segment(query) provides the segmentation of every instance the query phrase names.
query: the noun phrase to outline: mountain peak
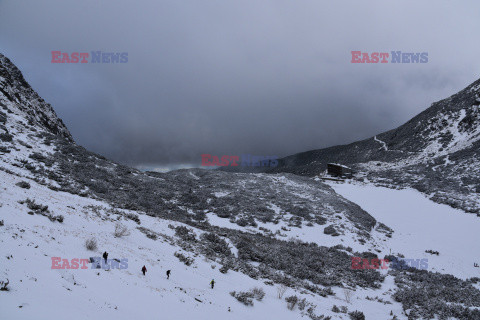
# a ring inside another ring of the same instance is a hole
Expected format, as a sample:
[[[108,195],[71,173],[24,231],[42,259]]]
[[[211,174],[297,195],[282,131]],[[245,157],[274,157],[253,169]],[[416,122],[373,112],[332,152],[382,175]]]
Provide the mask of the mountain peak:
[[[28,130],[34,129],[33,131],[39,129],[44,130],[52,134],[61,136],[69,141],[73,142],[73,139],[69,131],[63,122],[56,114],[51,105],[44,101],[31,87],[26,81],[21,72],[7,57],[0,53],[0,112],[2,109],[9,114],[14,114],[26,120],[27,124],[23,123],[16,117],[4,116],[8,121],[10,129],[4,126],[0,127],[4,131],[9,134],[8,130],[20,129],[23,127]]]

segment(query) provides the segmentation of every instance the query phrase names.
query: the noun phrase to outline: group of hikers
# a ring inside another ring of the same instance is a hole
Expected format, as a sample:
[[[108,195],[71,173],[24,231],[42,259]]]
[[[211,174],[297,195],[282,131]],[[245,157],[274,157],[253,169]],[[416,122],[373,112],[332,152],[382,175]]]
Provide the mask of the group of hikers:
[[[107,263],[108,255],[109,254],[105,251],[103,254],[103,258],[104,258],[106,263]],[[147,269],[145,265],[144,265],[141,270],[144,276],[146,275]],[[166,273],[167,279],[169,279],[171,272],[171,270],[167,270]],[[215,282],[213,278],[210,283],[212,289],[214,288]]]

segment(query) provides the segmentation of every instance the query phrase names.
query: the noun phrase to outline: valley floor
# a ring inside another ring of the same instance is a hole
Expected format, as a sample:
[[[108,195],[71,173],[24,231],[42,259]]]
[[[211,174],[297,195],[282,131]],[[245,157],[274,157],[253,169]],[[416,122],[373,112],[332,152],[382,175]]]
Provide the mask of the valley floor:
[[[382,250],[382,254],[401,253],[410,259],[428,258],[428,270],[452,274],[461,279],[473,277],[480,277],[480,268],[474,267],[474,263],[480,264],[480,219],[474,214],[470,214],[451,207],[433,202],[416,190],[410,189],[397,190],[374,186],[369,184],[335,183],[329,183],[338,194],[359,205],[376,219],[384,223],[394,230],[393,236],[385,242]],[[426,249],[440,252],[438,256],[425,253]]]

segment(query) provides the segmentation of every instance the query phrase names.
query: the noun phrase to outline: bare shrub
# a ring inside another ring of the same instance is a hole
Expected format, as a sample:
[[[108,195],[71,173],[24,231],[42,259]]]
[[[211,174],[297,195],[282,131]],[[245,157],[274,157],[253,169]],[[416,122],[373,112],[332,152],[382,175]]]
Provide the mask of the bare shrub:
[[[96,251],[98,246],[97,245],[97,241],[96,239],[92,237],[92,238],[86,240],[85,245],[86,249],[92,251]]]
[[[9,291],[9,288],[7,287],[9,283],[9,282],[8,278],[6,281],[0,281],[0,291]]]
[[[277,287],[277,297],[280,299],[282,299],[284,295],[288,288],[286,285],[282,284]]]
[[[158,234],[151,230],[147,228],[143,227],[137,227],[138,231],[139,230],[146,235],[149,239],[156,240],[158,239]]]
[[[345,299],[346,302],[349,303],[351,302],[351,299],[353,295],[353,291],[347,289],[343,289],[343,291]]]
[[[37,214],[42,215],[46,217],[51,221],[53,222],[57,221],[61,223],[64,221],[64,217],[61,215],[57,216],[50,212],[50,211],[46,205],[37,204],[34,200],[27,198],[28,199],[22,201],[18,201],[18,203],[27,205],[27,207],[31,210],[27,213],[31,215]]]
[[[251,291],[247,292],[237,292],[234,291],[230,292],[230,295],[237,299],[240,302],[247,306],[253,306],[253,299],[252,299],[254,296],[252,292]]]
[[[30,189],[30,187],[31,187],[29,183],[25,181],[21,181],[21,182],[16,183],[16,186],[21,187],[19,188]]]
[[[265,293],[263,289],[259,287],[254,287],[251,291],[254,297],[257,301],[262,301],[265,296]]]
[[[26,200],[20,201],[18,202],[21,204],[26,204],[28,208],[38,214],[45,213],[49,213],[48,206],[46,206],[39,204],[35,203],[35,200],[32,200],[28,198]]]
[[[299,300],[297,304],[299,309],[303,311],[306,307],[308,304],[308,303],[304,297],[303,299]]]
[[[248,291],[242,292],[238,292],[234,291],[230,292],[230,295],[234,297],[240,302],[247,306],[253,306],[253,299],[255,299],[258,301],[262,301],[265,295],[265,293],[263,289],[258,287],[254,287]]]
[[[140,219],[138,215],[133,213],[128,213],[127,212],[126,217],[129,219],[137,223],[137,224],[141,224],[141,223]]]
[[[174,255],[176,257],[182,262],[186,265],[189,266],[193,264],[194,263],[194,259],[187,257],[181,253],[175,252]]]
[[[434,254],[438,256],[439,254],[439,252],[438,251],[434,251],[430,249],[431,250],[427,250],[424,252],[432,254],[433,256]]]
[[[227,273],[229,269],[227,265],[226,267],[225,263],[219,270],[220,272],[225,274],[226,273]]]
[[[13,138],[13,136],[8,133],[1,133],[0,136],[0,140],[1,140],[5,142],[11,142]]]
[[[117,223],[115,226],[114,236],[118,238],[124,237],[125,236],[129,236],[130,234],[130,232],[126,226],[121,224],[122,223]]]
[[[153,240],[157,240],[158,238],[159,237],[155,234],[153,233],[147,233],[146,236],[151,239]]]
[[[53,222],[57,221],[61,223],[63,223],[64,219],[64,216],[62,215],[54,215],[51,213],[44,213],[46,214],[40,213],[42,215],[46,217],[51,221]]]
[[[363,312],[357,311],[352,311],[354,312],[350,312],[349,315],[351,320],[365,320],[365,314],[364,316]]]
[[[194,232],[190,229],[184,226],[179,226],[175,228],[175,235],[185,241],[195,241],[196,239]]]
[[[298,297],[295,295],[291,296],[290,296],[286,298],[285,299],[286,303],[287,301],[287,306],[289,310],[293,310],[295,307],[298,301]]]

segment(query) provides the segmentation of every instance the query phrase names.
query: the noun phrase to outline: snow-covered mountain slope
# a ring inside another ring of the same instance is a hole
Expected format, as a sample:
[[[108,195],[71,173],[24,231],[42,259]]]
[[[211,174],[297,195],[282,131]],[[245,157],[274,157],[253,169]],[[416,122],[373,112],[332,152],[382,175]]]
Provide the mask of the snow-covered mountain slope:
[[[197,254],[181,249],[177,243],[174,228],[184,224],[139,214],[140,225],[124,216],[135,212],[126,210],[112,210],[111,206],[103,202],[62,192],[54,191],[34,182],[28,190],[14,185],[24,180],[0,171],[0,216],[4,222],[0,234],[0,256],[2,268],[0,278],[10,280],[11,291],[0,293],[0,313],[3,319],[47,319],[52,318],[87,319],[99,317],[120,319],[145,318],[188,319],[258,319],[264,317],[274,317],[278,319],[299,319],[307,310],[288,310],[286,302],[278,298],[278,286],[267,279],[255,279],[236,271],[220,272],[221,264]],[[346,303],[342,288],[335,288],[336,296],[321,297],[300,289],[288,288],[284,297],[296,295],[317,308],[310,313],[330,315],[337,318],[337,314],[331,311],[333,305],[346,306],[350,310],[362,309],[369,319],[386,318],[391,310],[400,315],[402,310],[400,305],[382,294],[393,289],[392,278],[378,290],[358,288],[350,302]],[[89,263],[87,269],[52,269],[52,256],[66,259],[100,257],[104,251],[108,251],[109,258],[128,259],[128,268],[121,270],[92,269]],[[53,222],[40,214],[29,215],[30,208],[17,202],[27,198],[33,199],[40,204],[49,204],[49,212],[65,216],[63,223]],[[255,287],[262,288],[266,294],[262,301],[254,301],[254,306],[244,306],[229,294],[233,291],[246,291]],[[130,229],[130,236],[114,237],[114,229],[118,222]],[[98,249],[90,251],[85,248],[85,240],[93,237],[97,239]],[[175,253],[180,253],[195,261],[188,267],[175,257]],[[365,300],[366,296],[379,296],[393,304]],[[157,237],[147,237],[141,227],[154,230]],[[145,277],[140,271],[144,264],[148,268]],[[193,228],[195,234],[198,238],[204,231]],[[212,278],[217,282],[213,290],[209,284]],[[166,279],[166,270],[172,270],[170,279]]]
[[[398,128],[355,143],[299,153],[279,160],[278,168],[256,168],[256,172],[267,172],[271,173],[288,172],[300,175],[313,176],[321,174],[326,170],[326,164],[331,162],[349,165],[357,171],[357,178],[366,178],[379,184],[394,187],[412,187],[431,196],[434,201],[447,204],[465,211],[480,214],[480,79],[448,98],[434,103],[427,109]]]
[[[138,215],[139,224],[127,217],[135,212],[113,208],[104,202],[63,192],[54,191],[34,182],[30,182],[31,187],[27,189],[16,186],[23,178],[0,171],[0,216],[4,223],[0,235],[1,278],[10,280],[10,292],[1,292],[0,313],[6,319],[45,319],[53,317],[75,319],[87,319],[95,317],[126,319],[133,317],[149,318],[161,316],[170,319],[182,319],[194,317],[198,319],[255,319],[272,316],[278,319],[291,319],[302,318],[307,309],[288,310],[286,302],[278,298],[278,291],[282,288],[268,279],[255,279],[236,271],[220,272],[222,265],[201,255],[182,249],[176,237],[175,227],[183,226],[189,227],[198,238],[204,231],[183,224],[142,214]],[[379,289],[356,287],[349,299],[342,288],[334,287],[333,291],[336,295],[323,297],[299,288],[288,288],[283,297],[295,295],[305,300],[309,307],[317,306],[309,314],[330,316],[334,319],[348,319],[345,314],[331,311],[334,305],[351,310],[362,310],[367,319],[391,319],[390,311],[400,319],[405,319],[401,304],[390,297],[395,290],[394,276],[389,274]],[[106,250],[110,258],[128,259],[128,268],[123,270],[91,269],[91,264],[85,269],[52,269],[52,256],[66,259],[98,257]],[[28,214],[30,208],[18,202],[30,198],[41,204],[49,204],[48,210],[53,214],[61,214],[65,217],[63,223],[53,222],[41,214]],[[229,294],[233,291],[247,291],[256,287],[262,288],[266,294],[262,301],[254,301],[253,307],[241,304]],[[130,230],[130,236],[114,237],[116,223],[124,225]],[[98,249],[90,251],[85,248],[85,239],[97,238]],[[175,253],[180,253],[195,261],[188,267],[175,257]],[[147,265],[147,275],[143,276],[140,270],[143,265]],[[217,282],[213,290],[209,286],[212,277]],[[143,232],[140,228],[154,230],[154,235]],[[166,279],[166,270],[173,270],[170,279]],[[442,250],[440,258],[428,257],[439,260],[447,258]],[[352,195],[350,190],[342,190],[345,195]]]
[[[289,174],[253,174],[200,170],[180,170],[168,173],[141,172],[106,159],[77,145],[49,105],[40,101],[15,67],[2,56],[0,102],[0,235],[0,288],[4,287],[9,290],[0,290],[0,319],[44,319],[52,317],[82,319],[100,316],[123,319],[134,317],[180,319],[257,319],[265,316],[283,319],[364,319],[394,319],[448,317],[467,319],[480,319],[480,279],[467,272],[454,272],[444,266],[448,251],[432,248],[441,252],[439,261],[431,270],[353,269],[352,258],[377,259],[400,257],[404,254],[421,253],[427,243],[418,241],[414,251],[401,245],[405,231],[402,226],[346,192],[344,198],[330,186],[306,177]],[[92,263],[87,263],[87,269],[52,269],[52,258],[83,259],[100,256],[106,250],[111,258],[128,259],[128,268],[111,270],[91,269]],[[400,229],[400,235],[381,222],[385,217]],[[350,197],[376,214],[379,220],[351,201]],[[95,238],[99,248],[87,248],[86,241]],[[139,270],[144,264],[148,270],[145,277]],[[165,270],[173,270],[170,279],[166,279]],[[208,286],[212,278],[217,282],[213,289]]]
[[[5,126],[6,112],[9,118],[18,118],[15,122],[18,126],[15,131],[15,135],[24,130],[36,132],[39,127],[46,131],[53,134],[59,135],[69,141],[74,141],[61,119],[59,119],[50,104],[46,103],[30,86],[25,80],[19,69],[4,55],[0,54],[0,91],[4,98],[0,105],[0,133],[1,135],[0,140],[9,140],[11,135],[8,129],[8,125]],[[6,108],[7,103],[12,105],[13,108]]]

